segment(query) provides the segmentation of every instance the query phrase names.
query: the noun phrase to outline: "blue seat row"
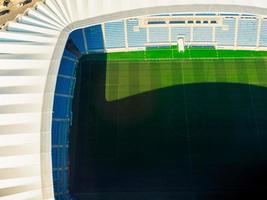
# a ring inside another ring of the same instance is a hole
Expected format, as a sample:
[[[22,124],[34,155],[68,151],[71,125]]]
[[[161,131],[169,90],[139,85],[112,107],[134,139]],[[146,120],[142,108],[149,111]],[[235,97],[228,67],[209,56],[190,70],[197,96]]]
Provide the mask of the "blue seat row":
[[[264,20],[262,23],[260,37],[260,46],[263,47],[267,47],[267,20]]]
[[[114,22],[110,22],[105,24],[105,34],[106,38],[105,44],[106,42],[106,48],[125,48],[125,36],[124,25],[124,21],[118,21]]]
[[[147,29],[143,28],[141,28],[137,30],[135,30],[135,27],[137,27],[139,23],[137,19],[129,19],[131,20],[127,20],[127,24],[128,40],[128,46],[131,47],[141,47],[145,46],[145,43],[147,43]]]
[[[178,35],[184,35],[186,41],[190,41],[191,35],[190,27],[182,27],[162,28],[156,27],[147,29],[143,28],[137,28],[138,24],[138,18],[105,23],[104,27],[97,25],[72,32],[69,37],[75,50],[65,49],[60,65],[55,92],[53,111],[52,136],[52,154],[53,174],[54,188],[56,199],[61,200],[70,200],[69,189],[69,136],[72,117],[72,105],[75,83],[76,69],[79,56],[90,52],[112,48],[125,48],[128,41],[128,47],[144,47],[146,42],[150,42],[159,43],[157,42],[168,43],[170,38],[172,42],[176,42]],[[256,46],[258,21],[259,20],[247,19],[239,21],[238,45],[243,46]],[[224,30],[220,27],[216,28],[215,39],[219,45],[228,46],[234,45],[235,31],[236,22],[234,18],[224,19],[224,24],[228,26],[228,30]],[[193,30],[193,41],[205,42],[212,41],[213,35],[212,28],[196,27]],[[265,19],[262,23],[260,37],[260,46],[267,47],[267,22]],[[104,28],[105,33],[101,32]],[[124,39],[127,35],[127,41]],[[80,54],[76,52],[77,48]],[[124,31],[126,26],[127,32]]]
[[[128,47],[145,47],[145,43],[149,42],[152,43],[160,43],[177,42],[177,35],[182,35],[185,37],[185,41],[191,41],[191,37],[193,42],[213,42],[217,42],[218,46],[234,46],[235,40],[235,31],[236,23],[238,23],[238,27],[237,46],[256,46],[257,42],[258,19],[239,19],[238,21],[234,18],[229,17],[224,19],[223,24],[227,27],[215,27],[215,35],[213,36],[213,27],[193,27],[193,37],[191,34],[190,27],[171,27],[169,32],[169,27],[160,27],[140,28],[138,27],[139,23],[137,18],[135,19],[129,19],[125,22],[124,20],[113,22],[109,22],[105,23],[105,35],[106,41],[105,41],[107,49],[114,48],[125,48],[125,42],[128,42]],[[260,46],[267,47],[267,22],[265,19],[262,23],[262,26],[260,36]],[[126,22],[127,34],[127,41],[125,41],[126,34],[125,31],[125,24]]]
[[[212,28],[210,27],[195,27],[193,30],[193,41],[196,42],[211,42],[212,40]]]
[[[152,27],[150,28],[149,29],[149,42],[154,43],[165,43],[169,42],[169,33],[167,28],[157,27]]]
[[[234,19],[225,19],[223,23],[223,24],[227,26],[227,30],[225,30],[221,27],[217,27],[216,30],[215,36],[217,44],[220,46],[232,46],[234,45],[235,37],[235,32],[236,20]]]
[[[71,121],[71,117],[72,97],[74,89],[75,84],[75,80],[76,62],[77,56],[71,52],[65,49],[61,62],[59,69],[56,86],[54,98],[53,112],[52,131],[52,153],[53,175],[54,192],[56,200],[70,200],[71,198],[69,194],[69,130]],[[81,33],[80,29],[77,33],[72,33],[71,36],[74,43],[80,50],[84,50],[81,42],[77,43],[78,39],[77,38]]]
[[[79,29],[77,30],[72,32],[69,37],[74,43],[78,49],[79,49],[80,53],[85,53],[86,51],[86,44],[84,38],[84,34],[83,29]]]
[[[257,42],[257,36],[258,20],[251,19],[251,20],[244,19],[242,20],[243,19],[239,20],[239,25],[237,41],[237,45],[240,46],[256,46]]]
[[[85,34],[85,38],[87,46],[87,51],[103,50],[104,48],[104,44],[102,30],[102,26],[100,25],[96,25],[84,29]]]
[[[69,136],[72,117],[72,102],[74,93],[76,70],[78,59],[78,57],[91,51],[100,50],[104,50],[104,43],[101,24],[74,31],[69,35],[68,43],[66,45],[60,65],[57,80],[54,97],[52,131],[52,154],[53,174],[54,192],[57,200],[70,200],[72,199],[69,194]]]
[[[186,42],[190,41],[191,35],[190,31],[190,27],[172,27],[171,30],[171,38],[172,42],[177,42],[177,36],[180,35],[184,36],[185,37],[185,41],[188,41]]]

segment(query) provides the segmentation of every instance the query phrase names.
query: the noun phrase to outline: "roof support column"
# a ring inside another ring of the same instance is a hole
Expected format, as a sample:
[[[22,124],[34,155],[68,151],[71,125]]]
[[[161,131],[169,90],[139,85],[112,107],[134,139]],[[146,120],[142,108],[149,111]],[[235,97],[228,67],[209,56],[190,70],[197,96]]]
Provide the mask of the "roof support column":
[[[124,33],[125,37],[125,48],[128,49],[129,48],[128,41],[128,33],[127,24],[127,20],[125,20],[127,19],[123,20],[124,26],[124,31],[125,35]]]
[[[234,45],[234,49],[237,49],[238,43],[238,36],[239,22],[239,17],[236,17],[235,20],[236,20],[235,25],[235,34]]]
[[[168,40],[171,45],[172,41],[172,38],[171,35],[172,37],[171,32],[171,27],[169,23],[168,25]]]
[[[103,36],[104,46],[104,50],[106,50],[106,41],[105,28],[105,23],[101,23],[102,32]]]

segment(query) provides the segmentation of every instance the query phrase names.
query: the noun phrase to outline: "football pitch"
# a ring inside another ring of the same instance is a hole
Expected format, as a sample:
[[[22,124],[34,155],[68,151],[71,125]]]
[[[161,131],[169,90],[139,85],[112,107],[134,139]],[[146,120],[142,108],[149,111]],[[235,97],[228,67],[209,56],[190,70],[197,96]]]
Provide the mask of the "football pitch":
[[[83,57],[79,62],[73,107],[73,124],[71,128],[71,191],[82,199],[151,199],[178,200],[201,199],[209,200],[226,199],[256,199],[258,194],[267,195],[263,192],[267,189],[266,181],[267,153],[267,69],[266,53],[249,51],[231,51],[210,49],[206,50],[194,49],[181,54],[171,49],[153,49],[146,51],[88,55]],[[229,56],[217,56],[225,54]]]
[[[189,49],[180,54],[175,46],[170,48],[153,48],[146,51],[133,52],[113,53],[108,54],[107,60],[106,81],[106,99],[110,101],[119,99],[145,92],[176,85],[199,83],[233,83],[246,84],[267,87],[267,65],[267,52],[245,51],[217,50],[213,49]]]

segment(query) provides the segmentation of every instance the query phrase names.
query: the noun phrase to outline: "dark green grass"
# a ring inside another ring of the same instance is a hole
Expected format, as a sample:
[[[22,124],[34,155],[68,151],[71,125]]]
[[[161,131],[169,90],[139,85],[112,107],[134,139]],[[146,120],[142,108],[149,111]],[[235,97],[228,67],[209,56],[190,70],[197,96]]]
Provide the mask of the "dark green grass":
[[[162,48],[148,48],[144,51],[119,52],[108,53],[107,57],[109,61],[110,60],[137,60],[141,61],[146,60],[151,60],[174,59],[182,59],[180,58],[187,59],[206,59],[210,58],[214,59],[229,58],[242,58],[263,57],[267,57],[267,52],[265,51],[240,50],[225,50],[221,49],[215,50],[217,49],[195,48],[190,48],[186,49],[184,53],[179,53],[177,49],[177,46],[170,46],[172,47]]]
[[[139,61],[110,61],[107,64],[106,79],[106,100],[111,101],[158,89],[178,85],[200,83],[233,83],[246,84],[267,87],[267,63],[265,58],[236,58],[234,59],[198,59],[188,60],[184,59],[176,60],[163,60],[157,61],[153,60]],[[114,73],[118,75],[114,77]]]
[[[149,61],[135,62],[109,61],[104,57],[102,61],[91,61],[92,57],[87,56],[80,61],[74,99],[72,136],[71,145],[71,192],[80,199],[103,199],[152,200],[157,199],[174,200],[213,200],[224,199],[231,200],[266,199],[267,133],[267,88],[263,87],[266,80],[265,60],[261,58],[257,59],[236,59],[196,60],[192,62],[187,60],[177,61]],[[107,87],[113,88],[109,90],[112,101],[106,101]],[[254,86],[257,82],[261,86]]]
[[[228,83],[235,83],[255,85],[264,87],[267,86],[266,81],[267,74],[266,65],[267,52],[261,51],[237,50],[221,50],[201,48],[189,48],[184,52],[180,54],[177,50],[177,46],[162,48],[147,48],[146,51],[120,52],[107,54],[106,89],[106,100],[111,101],[161,88],[169,87],[175,85],[198,83],[213,83],[217,82]],[[119,78],[115,77],[113,70],[117,73]],[[113,79],[116,79],[115,84]]]

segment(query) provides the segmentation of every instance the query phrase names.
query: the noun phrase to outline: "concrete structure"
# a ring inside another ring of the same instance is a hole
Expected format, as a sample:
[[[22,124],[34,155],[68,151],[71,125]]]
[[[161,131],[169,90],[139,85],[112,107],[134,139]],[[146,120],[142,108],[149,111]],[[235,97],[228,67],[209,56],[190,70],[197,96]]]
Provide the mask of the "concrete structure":
[[[107,21],[126,19],[141,16],[148,16],[161,13],[232,13],[256,15],[258,21],[250,23],[243,22],[232,24],[232,19],[226,20],[230,28],[234,33],[234,37],[228,41],[221,39],[222,47],[234,43],[233,48],[246,47],[256,43],[254,50],[258,49],[266,43],[266,23],[267,5],[265,0],[220,0],[215,2],[211,0],[193,0],[189,5],[186,1],[178,0],[100,0],[46,0],[45,3],[39,3],[33,8],[27,10],[23,15],[19,16],[13,21],[8,23],[0,33],[0,196],[2,200],[45,199],[54,199],[54,192],[52,172],[51,136],[54,98],[59,69],[66,43],[71,32],[77,29],[105,23]],[[248,42],[242,39],[243,28],[248,26],[255,27],[257,33],[253,32],[249,33],[255,39]],[[118,26],[124,31],[126,39],[132,36],[127,30],[127,26],[135,26],[131,24],[123,25],[116,23],[112,26]],[[220,31],[213,32],[216,27],[211,30],[210,36],[214,38],[218,33],[218,37],[223,37]],[[194,41],[194,31],[191,27],[188,31],[192,34],[188,40]],[[131,45],[125,41],[121,44],[124,50]],[[153,35],[153,30],[147,34],[148,41]],[[111,26],[104,25],[104,33]],[[167,39],[171,38],[167,30]],[[210,31],[201,29],[196,31]],[[238,33],[239,27],[242,31]],[[109,45],[113,47],[112,41]],[[57,117],[58,121],[63,120]],[[241,16],[237,16],[238,21]]]

